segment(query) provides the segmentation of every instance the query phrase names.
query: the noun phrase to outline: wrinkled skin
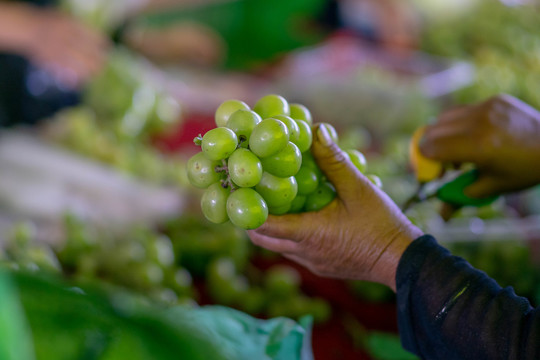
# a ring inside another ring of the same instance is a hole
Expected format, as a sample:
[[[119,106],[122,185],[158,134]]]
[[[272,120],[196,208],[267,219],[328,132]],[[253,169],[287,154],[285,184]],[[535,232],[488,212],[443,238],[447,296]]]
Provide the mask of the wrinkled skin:
[[[255,244],[277,252],[303,265],[315,273],[323,276],[350,279],[365,280],[382,283],[395,290],[395,274],[400,257],[410,242],[422,235],[421,231],[410,222],[386,194],[377,188],[360,172],[356,168],[332,140],[324,127],[318,126],[314,130],[314,138],[312,152],[320,168],[337,189],[337,197],[329,205],[320,211],[280,216],[269,216],[267,222],[259,228],[248,232],[251,239]]]
[[[528,105],[510,95],[499,95],[481,103],[463,107],[440,114],[436,123],[427,127],[423,138],[420,143],[420,150],[427,157],[447,163],[474,163],[480,172],[480,179],[465,190],[466,194],[473,197],[481,197],[521,190],[540,183],[540,113]]]

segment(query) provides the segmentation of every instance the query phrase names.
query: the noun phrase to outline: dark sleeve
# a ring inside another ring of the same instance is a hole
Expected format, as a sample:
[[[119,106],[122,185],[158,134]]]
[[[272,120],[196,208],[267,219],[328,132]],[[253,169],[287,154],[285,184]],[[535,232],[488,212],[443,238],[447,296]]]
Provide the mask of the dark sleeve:
[[[398,316],[398,324],[403,347],[425,359],[491,359],[540,359],[540,308],[534,309],[525,298],[516,296],[512,288],[502,288],[483,272],[473,268],[464,259],[451,255],[449,251],[438,245],[433,237],[425,235],[412,242],[401,258],[396,275]]]

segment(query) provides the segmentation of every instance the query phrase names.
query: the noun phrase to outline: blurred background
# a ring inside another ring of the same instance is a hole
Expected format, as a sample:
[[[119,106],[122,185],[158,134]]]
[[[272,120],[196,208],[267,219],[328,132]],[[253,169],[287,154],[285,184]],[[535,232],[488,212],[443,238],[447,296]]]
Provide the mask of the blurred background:
[[[480,101],[501,92],[510,93],[540,110],[540,8],[535,1],[517,0],[383,0],[62,0],[58,1],[0,1],[0,265],[9,271],[47,277],[54,284],[90,284],[112,294],[128,293],[142,303],[159,308],[220,304],[265,319],[283,316],[296,320],[310,313],[314,319],[312,346],[315,359],[414,359],[399,347],[394,294],[386,287],[370,283],[323,279],[275,254],[253,247],[243,232],[228,224],[215,226],[203,218],[199,204],[201,192],[189,185],[185,171],[186,160],[197,151],[192,138],[215,127],[214,111],[224,99],[240,99],[251,105],[262,96],[273,92],[309,107],[316,122],[329,122],[339,131],[341,147],[360,149],[368,158],[369,172],[381,177],[384,190],[400,205],[415,191],[416,183],[408,162],[408,143],[414,129],[429,122],[441,111],[461,104]],[[540,187],[522,193],[502,197],[487,207],[461,209],[446,223],[439,214],[440,200],[428,200],[408,210],[406,215],[421,228],[505,286],[513,286],[517,294],[528,298],[534,306],[540,305]],[[61,331],[57,323],[28,318],[33,334]],[[46,359],[52,348],[35,338],[34,344],[37,357]],[[40,314],[34,307],[21,286],[21,296],[27,314]]]

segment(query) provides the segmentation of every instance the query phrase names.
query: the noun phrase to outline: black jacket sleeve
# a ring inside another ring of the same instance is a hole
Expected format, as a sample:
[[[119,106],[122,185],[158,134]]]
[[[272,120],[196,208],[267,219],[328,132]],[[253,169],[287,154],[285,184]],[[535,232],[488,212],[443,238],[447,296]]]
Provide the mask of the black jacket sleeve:
[[[464,259],[451,255],[449,251],[438,245],[433,237],[426,235],[417,239],[407,248],[400,261],[396,275],[398,314],[398,324],[403,347],[424,359],[491,359],[540,359],[540,308],[534,309],[525,298],[516,296],[512,288],[502,288],[483,272],[473,268]]]

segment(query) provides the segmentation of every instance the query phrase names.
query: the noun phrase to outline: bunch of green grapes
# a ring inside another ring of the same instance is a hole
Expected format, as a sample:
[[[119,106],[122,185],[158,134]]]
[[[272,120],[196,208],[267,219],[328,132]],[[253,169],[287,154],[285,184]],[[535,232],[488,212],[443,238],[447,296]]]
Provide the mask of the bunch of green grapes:
[[[63,270],[66,275],[81,280],[89,280],[98,279],[107,283],[126,288],[146,296],[150,299],[167,304],[190,303],[196,294],[193,287],[191,272],[179,265],[171,239],[167,236],[148,227],[138,226],[131,228],[125,233],[114,233],[89,226],[77,218],[69,214],[65,217],[64,228],[66,239],[65,243],[56,249]]]
[[[195,143],[201,146],[202,151],[193,156],[188,162],[187,167],[188,178],[195,187],[206,189],[201,200],[201,208],[206,218],[215,223],[223,223],[230,220],[235,226],[246,229],[255,229],[265,222],[269,213],[275,215],[320,210],[332,201],[336,195],[335,187],[325,178],[310,152],[312,141],[312,115],[306,107],[300,104],[290,104],[282,96],[271,94],[260,98],[252,109],[244,102],[237,100],[227,100],[220,105],[215,114],[216,128],[195,139]],[[352,149],[345,151],[350,160],[361,172],[365,172],[367,163],[363,154]],[[337,131],[329,124],[323,124],[327,129],[334,142],[338,141]],[[367,176],[380,187],[380,180],[374,175]]]
[[[185,172],[185,160],[177,156],[161,153],[151,145],[143,141],[118,136],[115,132],[98,122],[96,112],[88,106],[82,105],[64,110],[56,115],[55,120],[49,128],[49,138],[72,151],[111,166],[119,171],[150,182],[162,185],[170,185],[184,187],[188,184]]]
[[[0,267],[16,271],[20,270],[32,272],[36,271],[61,272],[61,265],[56,255],[53,250],[49,245],[35,241],[37,234],[36,227],[30,222],[22,222],[13,226],[7,238],[0,250]]]
[[[115,234],[90,226],[70,214],[65,217],[64,227],[65,241],[61,246],[52,246],[38,240],[35,226],[29,222],[18,224],[12,230],[4,249],[0,248],[0,267],[18,271],[43,272],[61,274],[81,282],[92,282],[99,281],[113,286],[131,290],[150,300],[169,305],[182,304],[191,304],[197,294],[193,286],[191,273],[184,267],[180,265],[169,237],[151,229],[143,227],[136,227],[123,234]]]
[[[239,273],[231,258],[224,257],[214,259],[208,266],[206,275],[208,292],[212,299],[218,303],[236,308],[256,316],[278,317],[283,316],[293,318],[299,318],[304,315],[311,314],[316,322],[326,322],[331,314],[331,306],[325,299],[317,297],[308,297],[300,290],[301,276],[295,269],[286,265],[275,265],[263,272],[254,272],[254,268],[247,276]]]

